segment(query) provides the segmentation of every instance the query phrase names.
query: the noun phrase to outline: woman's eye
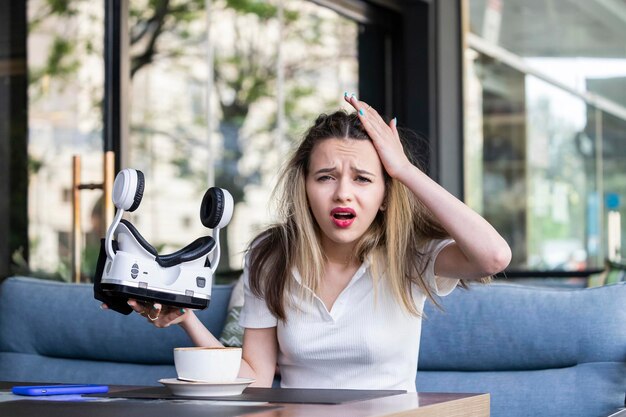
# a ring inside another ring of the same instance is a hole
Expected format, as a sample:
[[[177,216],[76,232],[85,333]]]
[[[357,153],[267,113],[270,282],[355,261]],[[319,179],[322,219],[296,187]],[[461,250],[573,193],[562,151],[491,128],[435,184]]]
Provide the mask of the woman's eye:
[[[317,178],[317,181],[323,182],[328,181],[332,179],[332,177],[328,175],[324,175]]]
[[[369,183],[373,182],[369,178],[361,176],[357,176],[359,177],[356,177],[356,181],[359,182]]]

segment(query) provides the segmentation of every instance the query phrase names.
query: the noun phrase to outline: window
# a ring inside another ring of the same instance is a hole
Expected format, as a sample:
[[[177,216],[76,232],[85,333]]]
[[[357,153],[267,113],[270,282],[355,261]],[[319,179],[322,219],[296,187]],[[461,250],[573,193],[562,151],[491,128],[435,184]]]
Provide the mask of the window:
[[[102,114],[101,105],[103,97],[103,1],[84,2],[74,1],[55,3],[39,0],[27,1],[28,30],[28,163],[29,167],[28,202],[29,273],[70,280],[71,233],[72,227],[72,157],[79,154],[82,158],[81,183],[97,183],[102,181]],[[82,223],[85,232],[96,235],[101,232],[92,221],[93,215],[98,215],[100,192],[87,190],[82,193]],[[89,263],[83,263],[83,276],[89,276],[93,273]]]
[[[130,1],[130,21],[132,84],[131,128],[129,146],[128,165],[144,171],[146,178],[146,188],[141,206],[134,216],[142,218],[142,232],[151,243],[164,246],[164,251],[172,251],[208,232],[201,224],[198,214],[202,196],[209,186],[216,185],[230,191],[235,201],[235,213],[222,242],[221,270],[241,269],[243,251],[253,236],[274,219],[267,208],[273,184],[292,142],[298,139],[320,110],[334,110],[342,103],[343,91],[357,91],[358,80],[357,47],[357,24],[328,9],[304,0],[259,2],[246,6],[217,1],[212,2],[207,33],[207,17],[204,9],[188,10],[179,17],[174,11],[163,22],[163,29],[152,50],[146,48],[146,40],[141,39],[155,13],[142,1]],[[189,231],[177,228],[185,218],[191,219]]]
[[[198,214],[202,196],[209,186],[216,185],[228,189],[236,199],[235,214],[222,243],[222,271],[242,268],[242,252],[258,230],[272,221],[272,212],[266,209],[275,177],[291,145],[320,111],[336,109],[342,102],[343,91],[358,92],[357,23],[327,8],[305,0],[280,0],[248,3],[219,1],[205,2],[132,0],[128,4],[129,51],[131,86],[130,97],[122,96],[129,104],[130,135],[123,145],[122,166],[141,169],[146,175],[146,189],[142,203],[133,220],[148,240],[163,253],[176,250],[208,232],[201,224]],[[72,155],[82,155],[82,184],[102,183],[104,69],[104,2],[69,1],[56,8],[43,0],[28,1],[29,137],[29,273],[70,280],[69,260],[72,224],[71,207]],[[102,192],[85,189],[81,191],[84,236],[82,275],[85,281],[93,274],[99,238],[105,235],[101,217]]]
[[[513,250],[512,270],[585,270],[601,267],[606,257],[620,257],[623,253],[626,225],[614,221],[609,228],[608,219],[623,217],[626,194],[626,176],[623,169],[626,155],[626,50],[622,47],[626,24],[614,14],[614,6],[625,12],[624,6],[615,2],[589,4],[585,1],[549,2],[527,2],[519,0],[469,0],[468,48],[465,55],[465,194],[468,204],[482,214],[505,236]]]

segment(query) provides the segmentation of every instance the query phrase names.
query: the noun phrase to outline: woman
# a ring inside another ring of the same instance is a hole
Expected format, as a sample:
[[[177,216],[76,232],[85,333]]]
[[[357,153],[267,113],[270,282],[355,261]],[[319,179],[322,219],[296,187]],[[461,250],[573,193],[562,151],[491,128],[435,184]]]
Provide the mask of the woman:
[[[255,386],[271,386],[278,363],[283,387],[316,388],[397,389],[414,391],[421,326],[421,315],[425,299],[449,294],[460,281],[482,280],[504,269],[510,261],[511,253],[507,244],[491,225],[432,180],[410,161],[403,147],[395,119],[388,123],[366,103],[346,94],[344,99],[357,110],[352,115],[341,111],[318,117],[287,165],[281,179],[282,221],[263,232],[251,243],[244,268],[245,302],[239,323],[245,328],[240,376],[255,379]],[[131,300],[129,304],[139,313],[158,317],[153,323],[160,328],[179,323],[197,346],[220,346],[219,342],[202,324],[193,313],[159,305],[145,306]]]

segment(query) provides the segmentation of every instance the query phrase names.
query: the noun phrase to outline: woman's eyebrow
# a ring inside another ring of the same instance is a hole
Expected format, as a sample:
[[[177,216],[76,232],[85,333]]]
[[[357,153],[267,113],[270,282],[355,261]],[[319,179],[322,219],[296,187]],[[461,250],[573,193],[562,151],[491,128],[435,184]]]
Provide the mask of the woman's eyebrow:
[[[358,169],[360,168],[353,167],[352,169],[355,173],[363,175],[362,174],[373,176],[377,176],[375,174],[363,169]]]
[[[316,175],[324,173],[329,173],[336,172],[336,167],[328,167],[326,168],[322,168],[314,172],[313,175]],[[351,170],[356,173],[360,175],[363,175],[376,176],[375,174],[363,169],[355,168],[357,167],[352,167]]]
[[[330,167],[326,168],[322,168],[314,172],[314,176],[315,175],[323,173],[330,173],[336,171],[336,168],[334,167]]]

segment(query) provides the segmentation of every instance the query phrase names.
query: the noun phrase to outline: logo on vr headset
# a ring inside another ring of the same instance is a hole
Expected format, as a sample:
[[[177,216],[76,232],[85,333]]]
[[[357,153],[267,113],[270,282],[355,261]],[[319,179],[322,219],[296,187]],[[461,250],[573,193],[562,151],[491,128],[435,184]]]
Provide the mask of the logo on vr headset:
[[[106,236],[101,242],[101,248],[94,280],[94,297],[105,303],[112,309],[124,314],[129,314],[132,310],[126,301],[130,298],[188,308],[202,309],[207,307],[211,297],[212,278],[220,259],[219,231],[231,221],[233,210],[233,200],[231,194],[226,190],[214,187],[208,189],[202,200],[200,211],[200,220],[205,227],[212,229],[212,236],[200,237],[185,247],[173,253],[162,255],[144,238],[130,221],[121,218],[125,212],[132,212],[138,208],[142,199],[145,185],[143,172],[132,169],[123,169],[116,177],[113,188],[113,202],[117,209],[115,217],[108,229]]]

